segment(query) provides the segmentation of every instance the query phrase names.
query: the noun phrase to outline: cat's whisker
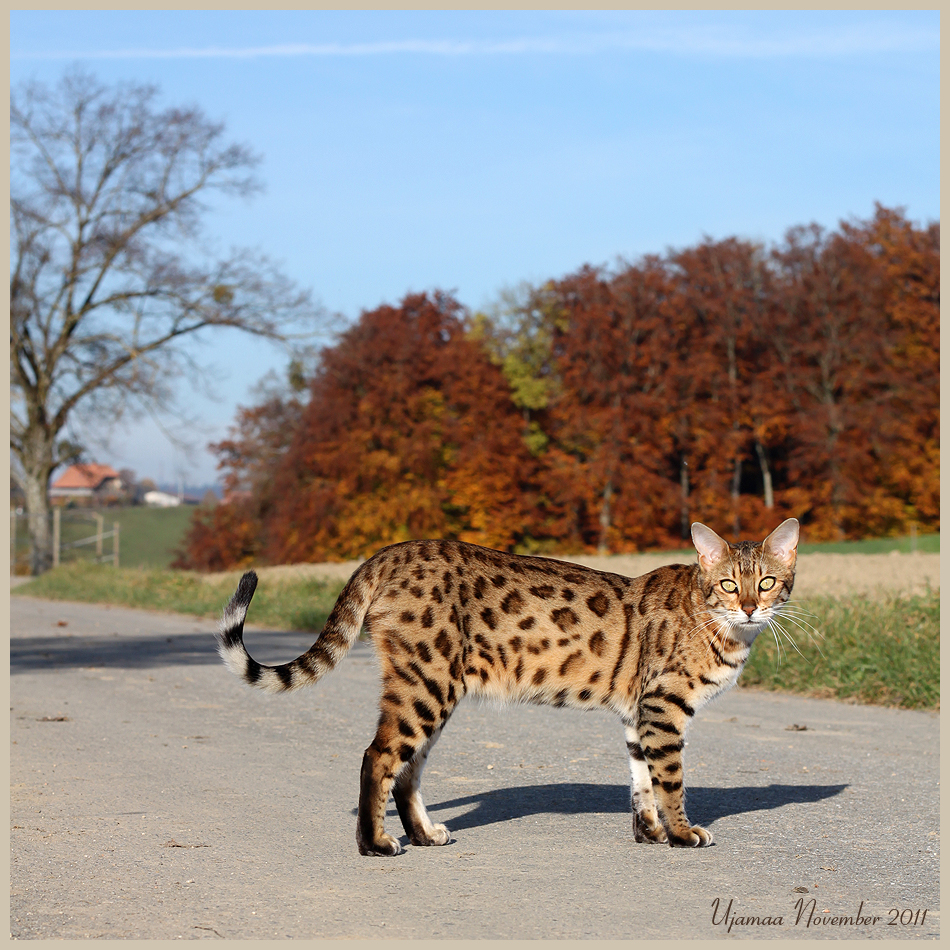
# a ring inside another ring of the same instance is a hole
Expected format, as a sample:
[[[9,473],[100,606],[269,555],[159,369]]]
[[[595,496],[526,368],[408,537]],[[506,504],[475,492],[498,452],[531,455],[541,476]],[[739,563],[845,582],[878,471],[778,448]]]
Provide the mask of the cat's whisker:
[[[722,622],[720,618],[714,617],[704,623],[699,625],[692,630],[690,639],[695,639],[706,631],[712,628],[713,632],[713,639],[717,635],[721,628]]]
[[[683,633],[683,637],[688,644],[692,644],[699,638],[703,636],[704,631],[718,624],[719,620],[715,616],[695,625]],[[707,635],[707,656],[709,652],[709,643],[712,642]],[[715,639],[715,631],[712,638]]]
[[[786,620],[805,632],[819,654],[824,659],[824,655],[819,644],[812,636],[808,628],[791,616],[782,615],[777,619],[782,619]],[[788,632],[783,627],[783,632],[790,641],[794,642]],[[812,628],[817,635],[822,638],[820,632]]]
[[[773,627],[773,620],[770,619],[767,623],[766,627],[772,634],[776,644],[776,672],[778,671],[782,656],[782,648],[778,637]]]
[[[715,626],[711,637],[707,641],[706,654],[707,659],[718,640],[720,646],[724,649],[726,639],[731,631],[732,625],[728,619],[713,615],[710,621],[700,627],[699,630],[707,629],[712,626]]]
[[[783,636],[797,653],[804,659],[806,658],[799,648],[793,637],[778,623],[776,623],[776,627]]]
[[[811,621],[820,619],[814,614],[800,608],[796,605],[785,605],[778,613],[782,615],[786,615],[797,619],[820,635],[820,633]]]
[[[807,632],[811,631],[820,639],[824,639],[824,635],[806,617],[812,617],[817,620],[816,616],[806,611],[802,612],[795,609],[788,609],[788,604],[779,611],[776,612],[778,616],[785,617]]]
[[[817,615],[806,609],[800,602],[791,600],[784,603],[781,608],[782,611],[791,610],[795,610],[804,615],[817,618]]]
[[[684,634],[687,641],[691,642],[705,630],[714,625],[720,625],[724,622],[718,617],[714,615],[706,620],[697,624]],[[707,653],[709,648],[707,645]]]
[[[721,619],[719,628],[717,632],[720,647],[724,652],[726,649],[726,641],[733,631],[733,623],[727,619]],[[710,648],[716,640],[716,635],[710,643]],[[710,649],[707,647],[707,656]]]
[[[820,655],[824,658],[820,646],[811,635],[808,628],[811,625],[804,626],[795,619],[790,616],[786,616],[779,614],[775,617],[775,621],[786,620],[805,632],[811,642]],[[796,651],[804,658],[805,658],[790,632],[778,622],[777,626],[786,640],[793,645]],[[822,635],[814,627],[811,628],[821,639]]]
[[[783,610],[778,612],[780,615],[789,617],[797,620],[813,631],[819,636],[823,636],[817,628],[811,622],[810,618],[818,619],[815,615],[802,613],[795,610]]]

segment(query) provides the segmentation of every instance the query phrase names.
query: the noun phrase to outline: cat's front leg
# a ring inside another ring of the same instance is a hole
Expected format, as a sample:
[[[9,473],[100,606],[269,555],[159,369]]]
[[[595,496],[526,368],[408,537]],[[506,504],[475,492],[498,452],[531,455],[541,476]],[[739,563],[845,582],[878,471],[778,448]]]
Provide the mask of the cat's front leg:
[[[684,734],[692,713],[678,697],[667,697],[661,689],[645,696],[639,710],[638,729],[641,748],[647,763],[658,813],[670,845],[676,847],[702,847],[710,845],[713,839],[709,831],[699,825],[691,826],[686,816],[684,803],[683,760]]]
[[[631,778],[631,796],[632,828],[636,842],[648,842],[663,843],[667,841],[667,834],[659,818],[650,773],[640,741],[636,725],[630,722],[624,722],[625,735]]]

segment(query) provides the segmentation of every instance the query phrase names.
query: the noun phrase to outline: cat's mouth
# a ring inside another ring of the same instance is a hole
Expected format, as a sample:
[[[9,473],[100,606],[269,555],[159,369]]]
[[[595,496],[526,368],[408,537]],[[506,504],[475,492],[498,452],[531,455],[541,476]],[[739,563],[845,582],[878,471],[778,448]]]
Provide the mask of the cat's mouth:
[[[739,639],[750,645],[766,625],[767,621],[763,619],[747,616],[740,620],[734,620],[731,625],[733,635]]]

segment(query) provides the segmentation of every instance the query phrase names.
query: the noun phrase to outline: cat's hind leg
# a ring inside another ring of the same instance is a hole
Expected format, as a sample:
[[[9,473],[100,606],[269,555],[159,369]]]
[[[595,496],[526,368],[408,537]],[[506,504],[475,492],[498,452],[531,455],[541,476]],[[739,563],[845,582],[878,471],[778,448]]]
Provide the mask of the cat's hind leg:
[[[403,744],[404,759],[387,742],[381,725],[373,742],[365,751],[360,774],[360,789],[356,835],[359,852],[363,855],[391,856],[400,854],[403,849],[397,839],[385,831],[384,823],[386,806],[394,779],[403,762],[411,758],[416,749]]]
[[[652,842],[663,843],[667,841],[667,834],[659,819],[650,772],[640,741],[636,725],[625,722],[624,726],[631,778],[631,804],[633,832],[636,842]]]
[[[419,789],[421,776],[428,754],[459,699],[454,684],[426,676],[421,667],[411,664],[409,671],[394,668],[384,675],[378,728],[373,743],[366,749],[362,763],[357,828],[357,842],[360,853],[366,855],[396,855],[403,851],[399,841],[385,831],[384,820],[389,794],[392,789],[397,808],[411,842],[418,845],[436,845],[449,843],[450,835],[444,826],[434,825],[427,816]]]
[[[393,797],[402,822],[411,843],[416,846],[446,845],[450,840],[450,833],[444,824],[433,824],[428,815],[420,791],[421,778],[428,755],[441,733],[441,725],[417,752],[398,775],[393,786]]]

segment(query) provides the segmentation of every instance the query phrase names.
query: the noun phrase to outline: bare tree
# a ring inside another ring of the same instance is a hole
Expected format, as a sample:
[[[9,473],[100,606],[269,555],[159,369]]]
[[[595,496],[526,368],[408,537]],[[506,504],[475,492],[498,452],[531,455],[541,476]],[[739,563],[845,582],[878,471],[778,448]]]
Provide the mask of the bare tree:
[[[52,89],[35,83],[19,88],[11,97],[11,458],[29,513],[33,574],[43,572],[51,563],[47,500],[48,481],[56,466],[76,456],[76,445],[63,438],[69,417],[80,411],[109,425],[136,405],[161,410],[173,405],[174,385],[193,364],[184,344],[206,327],[232,327],[277,340],[286,340],[294,327],[311,329],[319,310],[262,255],[237,250],[222,258],[212,254],[200,223],[208,209],[205,200],[215,195],[248,196],[260,188],[252,172],[259,161],[246,147],[222,142],[224,129],[195,108],[159,108],[155,87],[128,84],[105,88],[87,73],[72,70]]]

